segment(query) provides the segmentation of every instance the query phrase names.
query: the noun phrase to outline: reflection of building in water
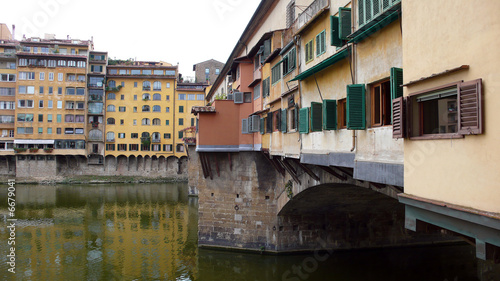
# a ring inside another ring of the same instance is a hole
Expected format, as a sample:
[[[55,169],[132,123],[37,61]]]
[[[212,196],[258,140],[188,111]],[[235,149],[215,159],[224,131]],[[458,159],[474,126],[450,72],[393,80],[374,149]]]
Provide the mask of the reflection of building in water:
[[[17,230],[17,243],[18,269],[23,276],[31,275],[32,280],[67,280],[73,278],[91,280],[113,280],[117,278],[131,278],[167,280],[181,276],[190,277],[197,276],[196,251],[196,237],[188,237],[188,228],[196,229],[195,225],[187,225],[198,221],[189,218],[190,208],[186,198],[178,202],[181,196],[188,193],[174,188],[159,188],[146,186],[136,193],[136,202],[128,201],[130,188],[110,188],[94,187],[57,189],[57,198],[56,207],[38,208],[32,205],[26,205],[15,214],[24,222]],[[72,200],[67,198],[67,194],[76,195]],[[76,208],[70,207],[75,202]],[[2,245],[1,250],[6,246]]]

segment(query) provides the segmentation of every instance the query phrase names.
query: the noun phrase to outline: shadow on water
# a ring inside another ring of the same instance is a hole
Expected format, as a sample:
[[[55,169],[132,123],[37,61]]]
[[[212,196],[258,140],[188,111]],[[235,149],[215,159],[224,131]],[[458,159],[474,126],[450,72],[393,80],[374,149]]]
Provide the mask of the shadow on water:
[[[197,248],[198,198],[188,197],[187,184],[117,184],[115,185],[69,186],[17,186],[16,225],[16,274],[7,273],[6,255],[0,255],[0,280],[190,280],[194,281],[229,280],[288,280],[292,281],[309,280],[418,280],[455,281],[478,280],[478,265],[473,247],[463,245],[348,252],[319,253],[306,255],[275,256],[224,252]],[[0,227],[0,253],[7,253],[9,233],[7,227],[7,193],[5,189],[0,189],[0,219],[4,220]]]

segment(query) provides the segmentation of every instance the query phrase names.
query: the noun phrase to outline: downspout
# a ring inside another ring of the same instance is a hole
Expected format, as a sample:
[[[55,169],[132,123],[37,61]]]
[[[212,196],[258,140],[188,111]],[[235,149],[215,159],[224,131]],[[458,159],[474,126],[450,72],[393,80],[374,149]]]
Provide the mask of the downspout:
[[[356,80],[356,60],[355,56],[356,50],[357,49],[355,44],[351,44],[351,52],[350,67],[351,72],[352,84],[355,84]],[[353,130],[352,135],[352,147],[351,152],[354,152],[356,149],[356,143],[357,139],[356,130]],[[356,13],[352,13],[352,21],[351,26],[352,30],[354,28],[354,24],[352,24],[357,22],[356,15]],[[357,8],[355,3],[352,10],[356,11],[358,9]],[[354,64],[354,69],[353,67]]]

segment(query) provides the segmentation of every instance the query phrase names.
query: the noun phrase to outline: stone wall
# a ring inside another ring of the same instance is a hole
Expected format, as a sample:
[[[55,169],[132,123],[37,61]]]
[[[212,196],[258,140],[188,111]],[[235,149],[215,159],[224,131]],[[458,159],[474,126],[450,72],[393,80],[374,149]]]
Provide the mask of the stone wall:
[[[76,176],[124,176],[154,178],[170,178],[180,180],[187,180],[188,163],[187,156],[180,159],[176,157],[158,157],[160,158],[140,157],[134,158],[120,157],[116,158],[111,156],[106,157],[103,165],[95,165],[89,164],[87,158],[79,156],[36,156],[24,155],[19,157],[11,164],[16,168],[10,174],[20,178],[24,178],[38,180],[51,180],[55,178],[70,178]],[[0,161],[0,171],[1,175],[7,175],[7,169],[2,167],[2,161]]]

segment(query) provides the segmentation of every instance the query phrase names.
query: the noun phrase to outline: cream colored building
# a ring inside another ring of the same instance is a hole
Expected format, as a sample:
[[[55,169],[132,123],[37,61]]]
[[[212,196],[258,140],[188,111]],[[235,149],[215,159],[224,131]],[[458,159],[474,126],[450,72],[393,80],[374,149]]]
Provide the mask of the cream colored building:
[[[495,128],[499,115],[497,106],[500,102],[500,72],[498,66],[500,55],[495,49],[498,44],[500,20],[496,14],[500,9],[500,1],[445,0],[441,1],[403,1],[403,58],[405,91],[404,96],[406,122],[401,123],[402,129],[394,133],[404,137],[405,190],[399,201],[406,205],[406,228],[418,231],[423,223],[432,224],[465,236],[476,245],[478,257],[484,259],[499,258],[500,236],[500,151],[498,147],[500,139],[500,131]],[[448,16],[442,17],[444,10]]]

